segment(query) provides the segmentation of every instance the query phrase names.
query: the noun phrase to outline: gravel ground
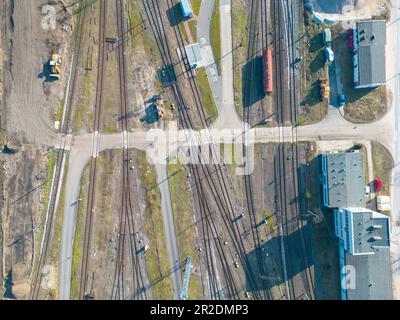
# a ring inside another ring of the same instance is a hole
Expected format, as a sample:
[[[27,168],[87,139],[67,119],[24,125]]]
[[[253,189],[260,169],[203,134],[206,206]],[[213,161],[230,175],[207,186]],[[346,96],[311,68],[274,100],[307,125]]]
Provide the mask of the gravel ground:
[[[32,1],[17,0],[8,2],[8,15],[7,20],[12,23],[6,23],[7,57],[5,64],[5,80],[7,109],[5,115],[7,133],[15,140],[38,144],[50,144],[55,137],[54,123],[52,116],[64,95],[65,75],[60,82],[45,82],[41,75],[45,65],[53,52],[59,52],[63,57],[64,70],[68,63],[66,55],[70,34],[62,31],[60,20],[57,26],[56,30],[44,31],[41,25],[42,16],[41,9],[49,1]],[[70,18],[63,23],[70,24]],[[57,5],[57,10],[61,9]],[[58,19],[62,18],[62,13]]]
[[[42,0],[32,1],[10,0],[1,2],[0,9],[1,13],[0,56],[0,95],[1,129],[5,131],[5,142],[16,149],[17,153],[12,155],[0,155],[4,171],[3,180],[4,192],[2,196],[4,202],[0,204],[1,216],[0,239],[3,238],[4,250],[0,249],[2,277],[6,278],[6,291],[12,298],[23,299],[28,297],[33,260],[36,253],[38,232],[32,232],[35,226],[40,227],[43,223],[45,185],[43,185],[47,178],[48,150],[44,145],[51,145],[55,138],[54,120],[56,111],[64,94],[66,79],[65,75],[59,82],[46,82],[42,75],[45,65],[53,52],[59,52],[63,57],[64,70],[68,63],[67,52],[71,31],[65,32],[60,29],[71,24],[71,17],[61,12],[57,17],[56,30],[44,31],[41,26],[42,18],[42,8],[50,2],[55,6],[56,11],[60,11],[63,2]],[[63,4],[68,5],[73,0],[66,0]]]

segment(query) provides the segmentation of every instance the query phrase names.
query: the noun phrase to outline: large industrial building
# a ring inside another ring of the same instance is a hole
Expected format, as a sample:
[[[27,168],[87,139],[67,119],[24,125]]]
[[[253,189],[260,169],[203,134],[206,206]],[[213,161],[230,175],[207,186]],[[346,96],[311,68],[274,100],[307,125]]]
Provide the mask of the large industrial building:
[[[365,208],[344,208],[340,209],[336,209],[334,213],[335,227],[335,233],[337,237],[343,241],[343,246],[346,251],[353,255],[363,255],[374,254],[374,250],[381,248],[389,248],[390,240],[389,242],[390,228],[389,217]]]
[[[339,256],[340,278],[341,299],[348,300],[392,299],[392,278],[390,256],[390,220],[388,216],[365,208],[364,160],[361,153],[351,152],[347,153],[321,154],[321,179],[324,207],[333,208],[335,230],[335,234],[339,241]]]
[[[334,154],[321,154],[322,183],[323,201],[325,206],[330,208],[349,207],[365,207],[365,190],[364,167],[364,162],[362,154],[358,153],[336,153]]]
[[[346,208],[335,210],[335,232],[339,240],[340,279],[341,289],[341,298],[344,300],[381,300],[392,299],[392,286],[390,252],[390,218],[384,215],[364,208]]]
[[[373,88],[382,85],[386,83],[385,53],[386,39],[386,21],[382,20],[369,20],[367,21],[362,21],[357,23],[357,27],[353,31],[353,64],[354,86],[356,88]]]

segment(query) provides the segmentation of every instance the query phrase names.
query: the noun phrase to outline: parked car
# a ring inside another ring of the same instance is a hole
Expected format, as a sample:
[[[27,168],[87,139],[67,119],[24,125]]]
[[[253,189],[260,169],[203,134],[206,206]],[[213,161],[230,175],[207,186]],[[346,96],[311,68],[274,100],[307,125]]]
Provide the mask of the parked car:
[[[338,97],[338,99],[339,107],[343,107],[345,104],[346,103],[344,94],[340,94]]]
[[[381,180],[375,179],[373,182],[374,192],[380,192],[382,188],[383,185]]]

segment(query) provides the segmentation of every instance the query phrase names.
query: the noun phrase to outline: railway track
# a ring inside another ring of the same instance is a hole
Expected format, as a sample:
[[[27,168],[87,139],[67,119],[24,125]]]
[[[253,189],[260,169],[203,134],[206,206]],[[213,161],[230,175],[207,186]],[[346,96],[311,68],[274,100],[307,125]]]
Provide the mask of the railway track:
[[[225,179],[222,174],[222,169],[225,167],[220,164],[216,164],[211,166],[203,165],[195,171],[194,177],[196,181],[195,184],[199,184],[203,190],[211,190],[211,196],[214,200],[217,206],[225,228],[221,230],[229,232],[230,240],[235,246],[235,250],[243,266],[251,287],[256,289],[256,279],[251,265],[249,262],[243,240],[241,236],[242,231],[237,224],[233,222],[235,215],[235,211],[233,208],[232,200]],[[207,121],[196,84],[194,80],[194,75],[193,70],[189,70],[188,73],[192,95],[196,97],[196,109],[204,127],[210,126]],[[191,117],[186,112],[181,112],[180,117],[188,128],[193,128]],[[174,31],[180,48],[184,46],[184,41],[179,28],[175,27]],[[211,145],[212,151],[215,152],[215,145]],[[169,9],[172,7],[172,1],[170,1]],[[254,297],[260,298],[257,292]]]
[[[223,298],[225,295],[221,294],[225,288],[227,292],[226,296],[232,299],[239,299],[238,289],[229,266],[229,262],[225,252],[224,252],[222,240],[218,233],[214,219],[215,211],[212,211],[208,204],[203,190],[196,184],[196,192],[199,196],[199,200],[201,220],[201,225],[205,250],[206,265],[209,278],[209,291],[211,299]],[[225,287],[221,286],[218,280],[217,269],[219,263],[223,273],[225,281]],[[216,250],[218,262],[214,257]]]
[[[111,296],[111,299],[120,299],[124,300],[127,296],[125,293],[125,280],[126,252],[128,252],[128,258],[130,262],[132,271],[132,289],[133,295],[130,296],[134,299],[148,299],[144,279],[144,269],[137,254],[138,250],[135,237],[136,231],[133,206],[131,194],[129,158],[129,148],[127,139],[128,123],[127,78],[126,73],[127,67],[125,55],[125,42],[122,38],[121,44],[117,47],[117,54],[120,94],[120,106],[121,130],[124,136],[124,145],[122,149],[122,169],[123,173],[122,186],[122,206],[119,218],[119,228],[117,248],[117,256]],[[124,8],[124,0],[116,0],[116,11],[118,35],[119,39],[128,33],[125,31]]]
[[[65,148],[60,148],[57,152],[55,168],[53,173],[52,184],[50,192],[47,213],[47,221],[44,228],[41,249],[38,264],[33,276],[32,287],[30,297],[31,300],[38,300],[42,278],[42,270],[46,262],[49,248],[49,244],[52,231],[53,222],[56,208],[57,196],[59,192],[61,175],[66,153]],[[67,93],[61,130],[63,137],[63,141],[61,141],[61,145],[65,142],[64,138],[69,133],[69,129],[72,106],[73,106],[76,83],[78,66],[80,65],[80,53],[81,43],[85,22],[86,9],[88,4],[88,0],[83,0],[79,1],[81,9],[78,14],[78,21],[74,41],[71,62],[70,76]]]
[[[235,216],[231,197],[226,183],[222,175],[223,165],[206,165],[202,164],[193,168],[193,175],[195,182],[194,184],[206,193],[208,192],[214,201],[217,207],[218,217],[221,223],[220,225],[227,233],[237,255],[242,265],[249,283],[252,288],[256,288],[256,282],[252,268],[250,266],[239,227],[232,221]],[[193,74],[192,70],[185,70],[189,76],[186,80],[178,79],[178,83],[172,86],[172,92],[177,103],[178,109],[178,118],[182,126],[186,128],[193,128],[193,120],[186,111],[186,103],[180,88],[179,81],[188,81],[191,92],[194,98],[194,107],[204,127],[208,125],[197,87],[193,79]],[[175,65],[169,47],[162,17],[161,8],[152,1],[143,1],[144,8],[162,58],[164,65]],[[174,28],[175,37],[179,47],[183,47],[184,41],[179,29],[176,25]],[[172,1],[168,1],[164,11],[171,10],[174,4]],[[254,298],[258,299],[261,298],[255,290]],[[183,51],[183,61],[187,59]],[[216,146],[211,146],[214,151]],[[154,14],[151,9],[155,9]],[[200,197],[198,194],[198,199],[200,202]]]
[[[282,178],[282,174],[285,174],[284,160],[284,136],[279,134],[279,141],[282,142],[278,144],[274,162],[275,170],[275,186],[276,202],[275,200],[276,209],[275,209],[278,214],[279,235],[281,240],[281,250],[283,270],[286,286],[286,296],[289,300],[292,297],[294,289],[292,279],[288,277],[286,253],[288,253],[285,244],[284,237],[287,237],[286,227],[287,209],[287,202],[285,197],[286,193],[286,176]],[[284,47],[284,43],[282,43],[282,23],[280,19],[280,6],[278,1],[273,1],[273,8],[272,17],[274,28],[274,35],[273,39],[275,63],[275,74],[274,78],[276,109],[276,115],[278,124],[281,125],[284,123],[283,111],[284,99],[284,80],[283,76],[285,70],[282,57],[282,52]]]
[[[90,163],[88,199],[86,214],[84,237],[80,280],[79,295],[80,299],[85,299],[86,295],[91,293],[88,292],[88,274],[90,258],[91,240],[92,236],[94,212],[95,200],[96,173],[97,161],[97,155],[93,153]],[[97,73],[96,96],[93,130],[96,136],[100,130],[101,122],[101,110],[103,105],[104,83],[105,63],[106,58],[105,37],[107,10],[105,0],[99,0],[100,6],[99,33],[99,48]],[[94,141],[94,145],[98,142]]]
[[[309,299],[315,299],[315,293],[313,276],[309,267],[310,263],[309,262],[310,258],[307,253],[304,230],[307,224],[304,220],[300,218],[300,205],[298,202],[296,209],[297,222],[304,261],[304,271],[302,274],[303,281],[305,289],[305,293]],[[296,57],[294,31],[294,3],[286,0],[284,2],[286,11],[286,15],[288,23],[288,27],[287,31],[288,41],[289,61],[294,61]],[[293,136],[295,141],[297,142],[298,128],[296,125],[298,118],[298,96],[297,81],[295,69],[292,67],[290,86],[291,84],[291,93],[290,97],[291,109],[292,112],[291,117],[292,124],[294,124]],[[294,194],[299,195],[299,186],[300,174],[297,169],[299,168],[300,160],[299,151],[299,147],[297,143],[291,144],[293,157],[292,158],[292,172],[295,174],[293,187],[294,189]],[[302,6],[301,3],[297,3],[299,10],[299,17],[303,16],[301,11]]]
[[[239,232],[232,223],[233,215],[233,209],[231,200],[224,180],[221,181],[221,173],[222,167],[218,165],[213,166],[210,168],[206,165],[202,165],[194,170],[195,185],[199,185],[202,191],[211,187],[211,195],[216,201],[220,201],[217,205],[222,216],[228,211],[232,212],[225,221],[225,227],[230,228],[232,232],[230,237],[236,237],[235,242],[243,246],[240,242],[236,232]],[[188,70],[190,86],[193,96],[195,97],[196,109],[204,127],[208,127],[208,123],[204,113],[204,109],[201,103],[201,99],[194,78],[193,70]],[[180,112],[180,119],[183,120],[184,124],[187,128],[193,128],[192,119],[186,112]],[[175,34],[179,47],[183,47],[184,43],[182,35],[179,28],[174,28]],[[244,268],[248,267],[248,263],[244,247],[242,247],[242,255]],[[229,273],[224,272],[226,284],[228,289],[233,285],[228,284],[233,281],[226,277],[231,273],[229,268]],[[237,288],[229,291],[236,293],[236,295],[231,295],[230,298],[234,300],[237,295]],[[224,261],[226,258],[219,255],[220,261]],[[217,182],[212,179],[212,175],[215,175],[218,181]],[[199,202],[202,196],[198,194]],[[170,2],[170,9],[172,6],[172,2]],[[232,260],[234,260],[233,254],[231,256]],[[213,147],[213,152],[215,152],[214,145]],[[208,186],[204,185],[207,181]],[[181,96],[182,102],[184,98]],[[217,232],[214,236],[218,236]],[[185,59],[185,53],[183,53]]]
[[[260,82],[263,79],[260,79],[262,64],[262,53],[267,47],[267,17],[268,11],[267,4],[268,0],[251,0],[250,13],[246,29],[249,30],[245,72],[243,82],[245,87],[242,101],[244,111],[242,120],[250,124],[266,118],[268,114],[268,105],[265,100],[263,90],[260,90]]]
[[[282,260],[284,267],[285,281],[287,285],[286,295],[287,299],[296,299],[304,293],[311,299],[315,296],[312,275],[308,267],[308,259],[305,243],[304,229],[305,223],[300,217],[299,208],[299,199],[292,203],[288,196],[300,198],[298,185],[299,181],[298,171],[299,163],[299,151],[297,141],[297,108],[298,104],[296,82],[296,76],[289,65],[290,61],[294,61],[294,35],[292,20],[292,8],[289,1],[282,0],[273,2],[273,17],[275,29],[274,45],[275,57],[275,86],[276,112],[279,126],[283,127],[288,118],[293,127],[291,141],[285,141],[284,135],[280,135],[280,141],[275,159],[275,168],[276,192],[278,196],[276,202],[276,210],[279,214],[279,220],[282,251]],[[302,285],[294,281],[294,275],[291,274],[294,268],[292,259],[288,259],[287,255],[294,255],[296,251],[295,247],[299,242],[301,246],[302,264],[301,276]],[[287,38],[288,45],[284,44]],[[286,114],[289,107],[289,115]],[[289,151],[286,146],[290,146]],[[292,237],[297,237],[288,241]]]
[[[257,57],[259,50],[259,46],[261,45],[261,51],[265,49],[266,41],[267,28],[266,17],[267,11],[266,2],[254,0],[251,3],[251,11],[249,23],[249,41],[247,57],[247,61],[251,64],[246,77],[248,79],[247,84],[247,89],[243,97],[244,102],[243,105],[245,106],[243,114],[243,119],[245,123],[251,123],[251,95],[253,94],[255,86],[259,86],[258,82],[253,80],[257,79],[256,75],[259,71],[255,62],[255,57]],[[254,200],[252,176],[251,173],[244,175],[245,195],[247,207],[247,211],[250,221],[249,227],[251,231],[254,248],[257,262],[258,274],[263,275],[267,273],[263,255],[263,245],[257,227],[257,217]],[[270,282],[259,277],[259,284],[258,288],[262,293],[264,299],[272,299],[271,291],[266,288],[270,288]],[[243,144],[243,156],[246,157],[245,147]],[[261,109],[264,109],[264,103],[261,99]],[[261,34],[261,38],[259,38],[259,34]]]

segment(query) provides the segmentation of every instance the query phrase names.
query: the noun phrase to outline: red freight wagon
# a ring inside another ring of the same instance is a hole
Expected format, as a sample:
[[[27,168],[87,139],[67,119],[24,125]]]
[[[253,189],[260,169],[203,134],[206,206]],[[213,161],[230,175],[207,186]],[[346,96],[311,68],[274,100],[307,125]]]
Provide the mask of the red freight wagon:
[[[268,94],[272,93],[273,89],[272,88],[272,51],[271,49],[267,49],[263,51],[263,78],[264,94]]]

